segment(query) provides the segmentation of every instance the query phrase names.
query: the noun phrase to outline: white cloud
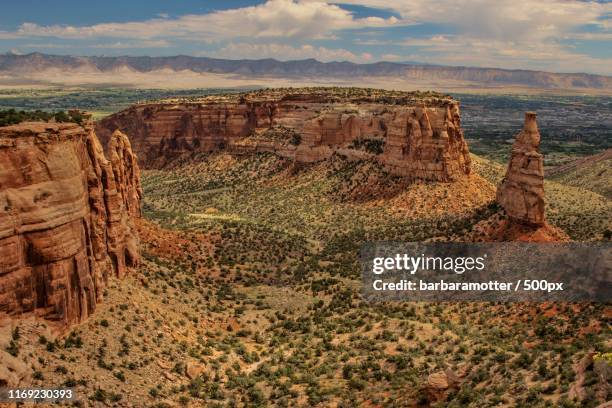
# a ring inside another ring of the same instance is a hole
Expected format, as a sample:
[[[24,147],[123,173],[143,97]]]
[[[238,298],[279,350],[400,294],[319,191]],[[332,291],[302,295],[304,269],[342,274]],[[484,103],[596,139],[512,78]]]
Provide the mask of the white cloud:
[[[332,38],[335,31],[353,28],[374,27],[383,27],[398,23],[398,19],[394,17],[385,19],[377,17],[355,18],[352,13],[338,6],[320,1],[312,2],[296,2],[292,0],[270,0],[261,5],[218,11],[207,14],[193,15],[186,15],[176,19],[157,18],[142,22],[111,23],[97,24],[89,26],[73,26],[61,25],[43,26],[32,23],[23,23],[16,32],[19,36],[35,36],[77,39],[96,37],[134,38],[143,39],[166,38],[179,38],[193,40],[213,41],[238,38],[290,38],[302,40],[328,38]]]
[[[91,48],[104,49],[126,49],[149,48],[167,48],[171,46],[171,43],[165,40],[143,40],[141,41],[119,41],[112,43],[103,43],[92,45]]]
[[[67,49],[74,48],[74,45],[70,44],[48,43],[40,43],[36,42],[38,43],[28,43],[21,45],[20,46],[24,48],[31,49]]]
[[[564,36],[564,39],[576,40],[591,41],[612,41],[612,32],[586,32],[582,33],[571,33]]]
[[[283,44],[270,43],[264,44],[240,43],[231,43],[212,54],[218,58],[238,59],[244,58],[249,59],[274,58],[281,60],[294,60],[299,59],[314,58],[321,61],[341,61],[368,62],[372,60],[373,56],[368,53],[356,54],[345,49],[334,49],[323,47],[317,47],[307,44],[300,46],[294,46]],[[210,53],[205,54],[210,56]]]
[[[358,39],[360,38],[353,40],[353,43],[358,45],[373,46],[378,46],[391,45],[395,44],[395,41],[391,40],[366,39]]]
[[[612,61],[608,58],[590,56],[567,44],[570,40],[587,41],[608,41],[612,39],[612,3],[572,0],[438,0],[343,0],[332,1],[311,0],[270,0],[254,6],[187,15],[175,18],[163,13],[150,20],[119,23],[104,23],[84,26],[23,24],[15,31],[0,31],[0,40],[32,39],[32,43],[57,42],[56,46],[43,48],[72,47],[89,47],[93,49],[165,48],[176,46],[192,49],[203,45],[218,57],[231,58],[261,58],[294,59],[315,58],[323,61],[342,60],[365,62],[381,59],[393,61],[418,60],[430,63],[536,69],[558,71],[586,71],[610,74]],[[396,39],[380,28],[425,23],[442,26],[446,32],[424,38]],[[351,4],[390,10],[400,18],[357,17],[341,5]],[[340,33],[355,29],[359,35],[349,40],[339,40]],[[597,26],[596,32],[584,33],[581,27],[587,24]],[[311,45],[324,38],[323,46]],[[377,53],[375,57],[363,50]]]
[[[0,40],[9,40],[18,39],[22,37],[16,33],[4,31],[0,31]]]
[[[426,39],[407,39],[401,43],[407,46],[416,47],[417,51],[412,50],[410,59],[436,64],[458,65],[488,67],[498,67],[512,69],[531,69],[558,72],[598,72],[608,75],[612,74],[612,58],[598,58],[583,54],[574,49],[559,44],[555,42],[540,42],[522,43],[491,40],[462,36],[447,36],[442,39],[438,37],[434,37]]]
[[[340,4],[355,4],[393,10],[401,15],[403,21],[415,23],[438,23],[457,28],[461,34],[484,38],[507,41],[548,38],[558,36],[572,28],[587,24],[605,25],[606,21],[599,18],[612,12],[612,3],[599,3],[591,1],[553,0],[466,0],[462,1],[452,0],[389,0],[340,0]]]
[[[455,35],[438,35],[427,38],[409,38],[393,43],[412,48],[408,51],[413,59],[431,63],[561,71],[612,73],[612,59],[593,57],[560,42],[572,39],[590,41],[611,39],[610,19],[605,17],[612,14],[612,3],[600,3],[592,1],[554,0],[463,0],[438,0],[434,3],[428,0],[340,0],[344,4],[353,4],[390,9],[399,14],[404,23],[435,23],[454,30]],[[585,25],[591,25],[599,27],[598,33],[581,33],[580,28]],[[407,59],[394,55],[394,60]]]
[[[451,39],[455,36],[436,35],[428,38],[408,38],[401,41],[396,42],[397,45],[409,46],[418,47],[424,47],[435,48],[439,46],[443,46],[451,43]]]
[[[382,60],[387,61],[395,62],[400,61],[405,61],[407,58],[407,56],[396,54],[390,53],[386,53],[388,54],[384,54],[381,56]]]

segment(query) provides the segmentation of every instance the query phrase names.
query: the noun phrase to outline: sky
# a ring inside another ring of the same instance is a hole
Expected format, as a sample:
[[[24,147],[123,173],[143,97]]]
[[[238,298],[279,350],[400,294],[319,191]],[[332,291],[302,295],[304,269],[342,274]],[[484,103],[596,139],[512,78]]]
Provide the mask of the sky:
[[[0,0],[0,52],[29,53],[35,51],[54,54],[83,55],[146,55],[153,56],[188,55],[235,59],[273,58],[283,60],[315,58],[321,61],[350,61],[360,63],[383,61],[412,62],[446,65],[530,69],[557,72],[582,72],[612,75],[612,1],[548,0],[352,0],[329,2],[319,0],[217,1],[174,0],[108,0],[97,2],[77,0]]]

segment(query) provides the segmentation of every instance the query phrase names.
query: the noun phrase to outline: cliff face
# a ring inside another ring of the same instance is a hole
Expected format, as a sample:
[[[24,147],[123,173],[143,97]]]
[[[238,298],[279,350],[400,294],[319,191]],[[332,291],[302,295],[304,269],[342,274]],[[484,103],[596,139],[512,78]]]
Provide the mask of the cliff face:
[[[392,173],[416,179],[448,181],[470,173],[469,152],[461,129],[459,103],[449,97],[421,97],[406,93],[399,93],[392,96],[372,96],[367,94],[339,95],[327,90],[300,92],[283,90],[248,93],[239,95],[205,97],[195,101],[170,101],[137,105],[104,119],[97,124],[97,132],[104,144],[116,128],[130,134],[134,149],[144,167],[161,167],[173,158],[191,152],[207,152],[227,149],[237,154],[261,151],[271,152],[305,163],[323,160],[338,152],[350,158],[375,158]]]
[[[512,220],[524,224],[534,226],[541,226],[545,224],[544,178],[543,157],[539,152],[540,136],[536,120],[536,114],[532,112],[526,112],[523,130],[516,136],[512,149],[511,157],[506,174],[498,188],[497,195],[497,200]]]
[[[139,202],[141,193],[138,167],[126,136],[117,132],[108,140],[113,152],[110,161],[106,159],[102,147],[90,125],[39,123],[23,123],[18,125],[0,128],[0,314],[16,315],[28,312],[65,324],[78,322],[93,312],[111,274],[120,277],[126,275],[127,267],[136,265],[139,260],[138,244],[132,218],[139,215]]]

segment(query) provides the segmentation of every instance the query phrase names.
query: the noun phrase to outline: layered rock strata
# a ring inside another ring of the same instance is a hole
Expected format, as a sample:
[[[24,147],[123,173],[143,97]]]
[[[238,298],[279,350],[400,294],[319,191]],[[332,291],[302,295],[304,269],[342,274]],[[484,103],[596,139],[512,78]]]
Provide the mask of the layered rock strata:
[[[22,123],[18,125],[0,128],[0,314],[17,315],[28,312],[64,324],[78,322],[92,313],[101,298],[110,276],[123,277],[130,266],[135,266],[139,260],[138,242],[132,219],[140,215],[139,204],[141,193],[138,166],[126,135],[114,133],[108,140],[112,151],[110,162],[105,156],[91,124]]]
[[[498,187],[497,194],[497,201],[504,209],[510,219],[519,223],[531,226],[543,226],[545,222],[544,180],[543,157],[539,150],[540,142],[540,136],[534,112],[526,112],[523,130],[516,137],[512,148],[511,157],[506,174]]]
[[[97,124],[97,132],[104,144],[116,128],[129,134],[135,151],[144,167],[159,167],[176,157],[190,152],[211,152],[226,149],[234,153],[271,152],[304,163],[314,162],[326,159],[335,153],[344,155],[351,159],[374,158],[394,174],[422,180],[449,181],[470,173],[470,156],[461,128],[459,103],[451,98],[438,95],[367,90],[348,91],[324,88],[271,90],[241,94],[205,97],[194,100],[170,100],[154,103],[139,104],[104,119]]]

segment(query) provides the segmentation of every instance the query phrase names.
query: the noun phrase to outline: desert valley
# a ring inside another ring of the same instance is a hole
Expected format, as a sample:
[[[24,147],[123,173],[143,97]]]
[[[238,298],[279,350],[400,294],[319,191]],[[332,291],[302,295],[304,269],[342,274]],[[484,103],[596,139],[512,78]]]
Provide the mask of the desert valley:
[[[145,0],[91,2],[30,0],[3,2],[0,17],[0,407],[251,408],[610,408],[612,402],[612,3],[604,0],[268,0]]]
[[[405,92],[355,88],[285,88],[199,97],[173,98],[137,104],[94,123],[88,114],[75,110],[47,121],[25,121],[0,128],[2,175],[0,310],[9,315],[3,322],[1,382],[6,385],[62,386],[75,388],[81,406],[453,406],[595,406],[609,399],[609,306],[596,304],[365,302],[360,295],[358,249],[365,241],[527,241],[610,240],[610,153],[563,164],[545,178],[536,113],[526,113],[522,131],[514,136],[509,167],[471,153],[462,129],[460,103],[451,97],[433,92]]]

